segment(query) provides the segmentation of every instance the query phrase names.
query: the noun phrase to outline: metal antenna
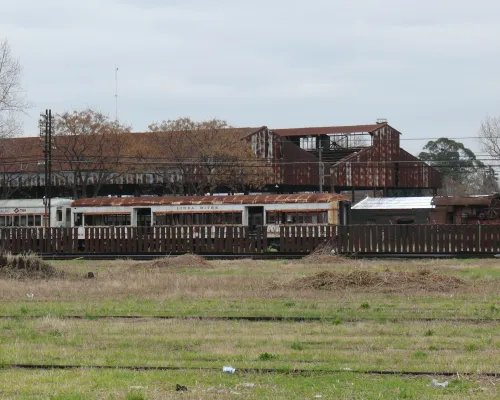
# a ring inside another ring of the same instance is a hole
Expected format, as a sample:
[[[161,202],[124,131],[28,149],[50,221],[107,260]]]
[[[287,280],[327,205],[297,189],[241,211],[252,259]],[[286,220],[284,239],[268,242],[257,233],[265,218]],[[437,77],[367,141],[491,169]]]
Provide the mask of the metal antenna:
[[[115,65],[115,120],[118,121],[118,72],[119,68]]]

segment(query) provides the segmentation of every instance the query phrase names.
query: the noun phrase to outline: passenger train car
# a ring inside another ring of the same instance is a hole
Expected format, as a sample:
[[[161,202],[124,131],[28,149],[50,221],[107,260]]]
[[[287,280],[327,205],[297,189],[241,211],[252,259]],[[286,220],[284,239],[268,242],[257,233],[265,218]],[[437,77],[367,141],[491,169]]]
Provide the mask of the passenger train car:
[[[215,230],[215,226],[248,227],[250,235],[266,229],[268,239],[278,239],[280,235],[280,227],[287,225],[322,226],[348,224],[350,219],[350,202],[346,197],[336,194],[285,194],[278,195],[199,196],[141,197],[123,197],[89,198],[76,200],[57,198],[51,199],[50,212],[43,199],[15,200],[0,200],[0,228],[19,227],[47,227],[50,214],[50,226],[54,228],[61,227],[75,227],[78,231],[78,237],[81,241],[86,238],[86,227],[97,227],[187,226]]]
[[[343,225],[349,222],[350,201],[345,197],[337,194],[284,194],[282,195],[238,195],[234,196],[132,197],[89,198],[74,201],[71,206],[71,226],[78,227],[80,240],[84,238],[85,227],[106,226],[210,226],[218,225],[231,226],[248,226],[250,232],[255,232],[259,229],[266,229],[269,238],[279,237],[280,226],[286,224],[303,225]]]
[[[0,228],[17,227],[44,227],[49,226],[48,221],[49,213],[50,215],[50,227],[71,227],[71,209],[72,199],[58,198],[53,198],[50,202],[50,208],[44,204],[44,200],[40,199],[28,199],[6,200],[0,200]]]

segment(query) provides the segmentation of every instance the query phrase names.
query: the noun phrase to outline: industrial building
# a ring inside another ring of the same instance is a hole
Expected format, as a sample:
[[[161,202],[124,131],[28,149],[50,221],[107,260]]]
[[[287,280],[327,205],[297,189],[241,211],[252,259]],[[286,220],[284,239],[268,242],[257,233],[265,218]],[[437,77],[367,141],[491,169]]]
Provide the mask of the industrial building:
[[[364,125],[274,129],[264,126],[253,128],[236,128],[231,139],[240,146],[249,146],[259,162],[266,168],[265,181],[258,187],[248,187],[246,191],[269,193],[324,192],[350,192],[355,203],[357,191],[373,190],[385,196],[396,195],[410,195],[419,192],[423,194],[434,194],[442,185],[442,176],[438,171],[400,147],[400,132],[392,127],[383,119],[374,124]],[[143,150],[141,154],[141,168],[123,168],[119,171],[106,171],[106,165],[88,164],[93,168],[88,175],[89,191],[86,196],[161,194],[169,194],[167,182],[176,182],[184,172],[174,166],[167,168],[160,175],[149,166],[163,162],[172,166],[173,155],[168,152],[163,153],[159,161],[157,157],[153,162],[147,158],[153,156],[146,149],[155,147],[154,138],[163,133],[125,133],[126,147],[122,154],[132,155],[131,147],[140,145]],[[39,198],[44,195],[44,160],[43,147],[39,137],[4,139],[0,141],[0,193],[1,197],[28,197]],[[70,171],[68,162],[53,163],[52,183],[54,196],[66,196],[71,195],[67,188],[74,182],[75,174]],[[97,182],[105,172],[108,178],[102,184]],[[196,177],[200,178],[202,171],[198,168]]]

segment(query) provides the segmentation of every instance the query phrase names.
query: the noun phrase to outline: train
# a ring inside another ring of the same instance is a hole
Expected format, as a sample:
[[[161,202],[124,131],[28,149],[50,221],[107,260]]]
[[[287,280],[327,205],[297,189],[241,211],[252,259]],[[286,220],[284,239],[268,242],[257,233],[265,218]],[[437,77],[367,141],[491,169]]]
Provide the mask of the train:
[[[51,199],[50,204],[42,199],[18,200],[0,200],[0,228],[11,227],[65,227],[78,228],[78,239],[85,239],[86,228],[91,227],[190,226],[241,226],[248,227],[250,234],[265,229],[269,238],[279,238],[280,227],[287,224],[312,226],[347,225],[350,221],[350,202],[348,198],[339,194],[319,193],[308,193],[304,194],[250,195],[182,196],[165,196],[84,198],[76,200],[60,198]]]

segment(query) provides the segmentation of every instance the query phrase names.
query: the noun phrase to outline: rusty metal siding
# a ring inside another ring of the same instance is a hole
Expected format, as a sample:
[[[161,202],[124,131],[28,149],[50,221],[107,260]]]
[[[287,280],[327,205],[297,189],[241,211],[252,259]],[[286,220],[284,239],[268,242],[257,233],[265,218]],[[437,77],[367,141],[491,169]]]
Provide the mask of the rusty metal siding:
[[[437,188],[442,186],[442,180],[441,175],[438,171],[399,147],[399,132],[387,125],[373,132],[373,146],[362,150],[349,156],[332,166],[332,185],[341,187],[414,188]]]
[[[313,155],[286,139],[282,138],[281,143],[282,156],[281,163],[282,177],[283,179],[281,183],[293,185],[319,185],[319,160]]]
[[[237,204],[286,204],[295,203],[299,204],[314,203],[326,203],[334,201],[348,201],[347,197],[338,194],[320,193],[308,193],[306,194],[257,195],[211,196],[183,196],[145,197],[88,198],[76,200],[72,203],[72,207],[95,207],[118,206],[144,206],[167,205],[194,205]]]

